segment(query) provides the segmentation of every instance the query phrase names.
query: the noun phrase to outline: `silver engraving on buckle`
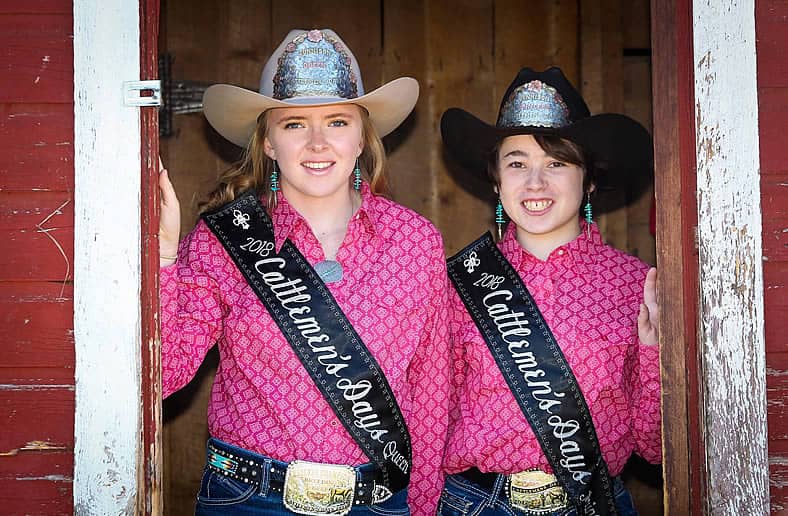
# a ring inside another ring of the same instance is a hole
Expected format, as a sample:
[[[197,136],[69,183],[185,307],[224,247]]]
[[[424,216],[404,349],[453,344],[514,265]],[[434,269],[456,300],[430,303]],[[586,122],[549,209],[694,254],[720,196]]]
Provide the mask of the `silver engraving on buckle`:
[[[283,501],[286,508],[298,514],[315,516],[328,515],[344,515],[349,513],[353,506],[356,478],[356,473],[354,468],[344,465],[324,464],[305,461],[294,461],[289,463],[286,471],[283,495]]]
[[[555,476],[538,470],[528,470],[509,475],[509,496],[512,507],[533,516],[550,514],[556,511],[568,507],[568,495],[560,485]]]
[[[379,484],[375,484],[372,495],[372,503],[374,504],[381,503],[389,499],[393,495],[392,491],[385,486]]]

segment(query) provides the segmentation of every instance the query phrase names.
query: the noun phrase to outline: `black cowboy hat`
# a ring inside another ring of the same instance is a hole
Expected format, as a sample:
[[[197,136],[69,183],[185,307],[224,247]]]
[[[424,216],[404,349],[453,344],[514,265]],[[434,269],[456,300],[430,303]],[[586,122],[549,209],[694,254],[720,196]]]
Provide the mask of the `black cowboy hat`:
[[[523,68],[508,88],[503,98],[496,125],[490,125],[464,110],[450,107],[442,116],[441,129],[444,145],[464,170],[453,170],[460,184],[477,197],[488,197],[489,188],[480,190],[481,179],[487,179],[487,165],[491,152],[499,141],[508,136],[523,134],[535,134],[554,135],[576,143],[591,155],[597,170],[596,186],[599,191],[618,190],[626,192],[625,196],[610,196],[600,207],[603,212],[617,208],[623,202],[639,197],[653,180],[653,151],[651,138],[648,132],[640,123],[624,115],[611,113],[591,115],[585,102],[558,67],[552,67],[542,72],[537,72],[529,68]]]

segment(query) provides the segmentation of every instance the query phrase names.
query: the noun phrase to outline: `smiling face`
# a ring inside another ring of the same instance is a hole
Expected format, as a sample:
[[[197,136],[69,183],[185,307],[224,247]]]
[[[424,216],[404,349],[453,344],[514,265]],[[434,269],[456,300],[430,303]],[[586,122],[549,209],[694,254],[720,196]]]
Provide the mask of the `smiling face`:
[[[501,201],[507,214],[516,227],[518,241],[524,248],[532,250],[536,247],[550,251],[576,238],[580,234],[579,209],[584,197],[584,171],[582,167],[554,157],[546,153],[532,135],[516,135],[505,138],[499,146],[497,176]]]
[[[289,202],[296,204],[321,201],[349,202],[351,191],[351,176],[357,158],[363,150],[363,125],[360,108],[353,104],[344,104],[315,107],[276,108],[268,112],[268,128],[263,150],[270,158],[276,160],[279,169],[282,192]]]

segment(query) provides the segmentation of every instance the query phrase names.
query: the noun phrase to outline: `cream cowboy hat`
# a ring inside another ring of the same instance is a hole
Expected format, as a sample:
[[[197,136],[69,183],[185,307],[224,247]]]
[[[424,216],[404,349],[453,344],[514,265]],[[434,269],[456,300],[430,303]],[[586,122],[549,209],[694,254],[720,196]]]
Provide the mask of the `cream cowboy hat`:
[[[334,31],[327,29],[309,31],[296,29],[290,31],[265,64],[261,77],[259,93],[228,84],[213,85],[206,90],[203,97],[203,111],[210,124],[226,139],[245,148],[254,131],[259,115],[270,108],[306,106],[318,106],[350,103],[360,105],[368,112],[371,121],[381,137],[391,132],[404,121],[416,104],[419,92],[418,81],[409,77],[401,77],[365,94],[358,63],[351,51]]]

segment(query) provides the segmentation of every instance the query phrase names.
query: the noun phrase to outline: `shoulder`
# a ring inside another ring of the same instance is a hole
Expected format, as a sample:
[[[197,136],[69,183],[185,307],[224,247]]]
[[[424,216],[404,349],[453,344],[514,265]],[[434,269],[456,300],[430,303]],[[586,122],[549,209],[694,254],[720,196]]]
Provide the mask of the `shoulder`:
[[[180,245],[186,247],[186,257],[192,268],[198,268],[209,269],[214,268],[219,264],[223,264],[231,261],[224,247],[214,233],[201,217],[193,229],[183,238]]]
[[[190,244],[207,243],[218,243],[218,240],[213,232],[203,219],[199,218],[194,228],[184,237]]]
[[[404,245],[416,244],[424,250],[425,245],[432,249],[439,249],[443,253],[443,244],[441,234],[431,221],[413,210],[381,196],[375,196],[374,200],[375,220],[376,229],[381,237],[385,240],[395,242],[400,242]]]

